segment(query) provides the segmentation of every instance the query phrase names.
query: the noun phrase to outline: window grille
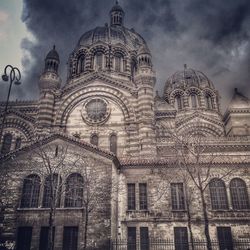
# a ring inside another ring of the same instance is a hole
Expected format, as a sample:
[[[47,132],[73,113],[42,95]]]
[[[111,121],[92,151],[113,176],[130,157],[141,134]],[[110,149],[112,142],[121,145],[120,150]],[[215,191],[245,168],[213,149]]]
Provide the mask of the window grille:
[[[57,175],[59,174],[53,174],[46,177],[44,186],[43,203],[43,207],[47,208],[51,206],[53,204],[50,202],[53,202],[56,207],[58,207],[60,206],[61,188],[61,178]]]
[[[174,210],[184,210],[185,208],[185,201],[184,192],[183,183],[171,183],[171,190],[172,208]]]
[[[136,208],[135,193],[135,185],[134,183],[131,183],[127,184],[127,191],[128,195],[127,193],[128,197],[127,197],[128,199],[128,210],[135,210]]]
[[[49,241],[49,227],[41,227],[40,236],[39,246],[39,250],[47,250],[49,245],[48,243]],[[55,228],[56,227],[53,227],[52,232],[52,241],[54,244]],[[53,245],[52,248],[53,250]]]
[[[83,178],[80,174],[76,173],[74,173],[69,176],[66,181],[65,206],[66,207],[82,207],[83,193]]]
[[[139,183],[139,202],[140,210],[147,210],[148,206],[147,208],[147,184],[145,183]]]
[[[228,202],[227,198],[226,189],[225,185],[223,181],[219,179],[214,179],[210,181],[209,186],[211,199],[212,209],[228,209]]]
[[[219,243],[219,249],[233,250],[233,242],[232,238],[231,229],[230,227],[217,227],[217,235]]]
[[[247,189],[246,185],[244,181],[238,178],[234,178],[236,179],[231,180],[230,185],[230,191],[232,202],[233,209],[240,209],[238,210],[245,209],[249,209],[249,203]]]
[[[36,175],[29,175],[24,179],[23,186],[21,202],[21,208],[33,208],[38,207],[39,198],[40,188],[40,177]]]
[[[78,242],[78,227],[64,227],[63,238],[63,250],[77,250]]]
[[[128,241],[127,243],[128,247],[127,245],[127,250],[136,250],[136,227],[129,227],[127,228],[127,232],[128,238],[127,236]]]
[[[149,250],[149,238],[148,227],[140,227],[140,244],[141,248],[139,249],[144,250]]]
[[[175,246],[175,250],[187,250],[189,249],[188,244],[188,237],[187,228],[185,227],[175,227],[174,230],[174,238]]]

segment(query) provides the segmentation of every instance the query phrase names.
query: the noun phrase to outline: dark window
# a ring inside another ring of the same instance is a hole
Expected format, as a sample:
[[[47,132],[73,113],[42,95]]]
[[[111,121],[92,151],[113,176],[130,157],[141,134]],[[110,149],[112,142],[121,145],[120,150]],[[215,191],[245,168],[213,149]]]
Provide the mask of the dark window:
[[[182,97],[178,95],[175,97],[175,106],[177,109],[178,110],[182,110],[183,108],[183,104]]]
[[[90,143],[96,146],[98,146],[98,143],[99,139],[97,134],[93,134],[90,139]]]
[[[16,141],[15,145],[15,149],[19,149],[21,146],[21,138],[17,138]]]
[[[174,227],[174,238],[175,246],[175,250],[186,250],[190,249],[188,247],[188,237],[187,228],[185,227]]]
[[[64,227],[63,240],[63,250],[77,250],[78,240],[78,227]]]
[[[223,181],[219,179],[214,179],[210,181],[209,186],[211,199],[212,209],[228,209],[228,202],[227,198],[226,189],[225,185]]]
[[[103,67],[103,53],[101,52],[97,52],[95,56],[96,58],[96,69],[102,69]]]
[[[140,210],[147,210],[147,184],[145,183],[139,183],[139,202]]]
[[[134,77],[137,71],[137,64],[135,60],[133,59],[131,62],[131,76],[133,80],[134,78]]]
[[[122,64],[123,56],[121,54],[117,53],[115,56],[115,71],[121,72],[122,70]]]
[[[78,73],[84,72],[85,68],[85,57],[83,55],[78,59],[77,72]]]
[[[193,93],[191,95],[191,100],[192,108],[196,108],[197,106],[197,95]]]
[[[205,97],[206,101],[206,105],[207,109],[213,109],[213,102],[212,98],[208,93]]]
[[[183,183],[171,183],[171,190],[172,208],[174,210],[183,210],[185,209],[185,205],[184,192]]]
[[[231,180],[230,185],[230,190],[232,202],[233,209],[249,209],[249,203],[247,189],[246,185],[244,181],[238,178],[234,178],[236,179]]]
[[[39,196],[40,190],[40,177],[36,175],[29,175],[24,179],[23,186],[21,202],[21,208],[33,208],[38,207]]]
[[[149,250],[149,240],[148,227],[140,227],[140,244],[141,248],[139,249],[144,250]]]
[[[48,250],[48,249],[49,243],[48,245],[49,239],[49,227],[41,227],[40,235],[39,250]],[[53,242],[52,244],[54,245],[54,239],[55,231],[55,227],[53,227],[52,232],[52,242]],[[52,248],[53,250],[53,245]]]
[[[128,201],[128,210],[134,210],[136,209],[135,194],[135,184],[131,183],[129,184],[127,184]]]
[[[19,250],[30,250],[31,245],[32,233],[32,227],[20,227],[18,228],[17,237],[17,245],[16,249]]]
[[[9,133],[8,133],[4,135],[2,144],[1,153],[4,154],[9,153],[11,148],[12,139],[12,135]]]
[[[57,174],[53,174],[46,177],[44,186],[43,203],[43,207],[47,207],[47,208],[51,206],[51,202],[52,202],[58,207],[60,206],[61,188],[61,179]]]
[[[217,235],[219,243],[219,249],[222,250],[233,250],[233,243],[232,239],[231,228],[229,227],[217,227]]]
[[[127,230],[127,237],[128,235],[127,240],[128,238],[127,246],[127,250],[136,250],[136,227],[128,227]]]
[[[80,207],[82,206],[83,192],[83,178],[80,174],[74,173],[69,176],[66,181],[66,185],[65,202],[65,207]]]
[[[117,136],[114,134],[113,133],[110,137],[110,151],[115,154],[117,154]]]

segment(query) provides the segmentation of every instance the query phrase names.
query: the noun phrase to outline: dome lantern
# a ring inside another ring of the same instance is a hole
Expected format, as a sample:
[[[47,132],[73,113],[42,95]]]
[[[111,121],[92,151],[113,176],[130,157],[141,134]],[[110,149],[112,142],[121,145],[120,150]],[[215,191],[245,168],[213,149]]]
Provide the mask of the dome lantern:
[[[123,10],[119,4],[117,0],[115,4],[112,8],[110,12],[110,25],[113,26],[123,26],[123,22],[125,14]]]
[[[45,68],[44,70],[45,72],[48,71],[56,73],[58,72],[58,67],[60,62],[59,57],[59,55],[55,48],[55,45],[54,45],[52,50],[50,50],[45,59]]]

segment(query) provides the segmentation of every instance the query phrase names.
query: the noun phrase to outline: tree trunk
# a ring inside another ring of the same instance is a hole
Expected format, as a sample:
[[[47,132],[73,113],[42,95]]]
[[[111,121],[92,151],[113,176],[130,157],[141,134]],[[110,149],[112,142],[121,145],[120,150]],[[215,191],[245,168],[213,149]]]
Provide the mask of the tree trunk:
[[[87,246],[87,241],[88,227],[88,222],[89,216],[88,209],[87,207],[85,211],[85,215],[84,230],[84,245],[83,249],[86,250]]]
[[[212,246],[211,241],[209,230],[209,223],[207,211],[207,206],[204,195],[204,190],[199,189],[201,190],[200,191],[202,202],[202,206],[204,221],[204,231],[206,239],[207,247],[208,250],[212,250]]]
[[[188,228],[190,236],[191,245],[191,249],[194,250],[194,241],[191,222],[191,217],[189,204],[187,201],[187,208],[188,224]]]

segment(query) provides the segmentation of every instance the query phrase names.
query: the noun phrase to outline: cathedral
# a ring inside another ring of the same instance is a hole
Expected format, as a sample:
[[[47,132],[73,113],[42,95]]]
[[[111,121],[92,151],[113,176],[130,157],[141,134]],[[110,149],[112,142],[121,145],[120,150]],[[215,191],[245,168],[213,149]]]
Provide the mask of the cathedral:
[[[220,109],[220,97],[215,84],[203,72],[184,66],[167,78],[162,94],[155,90],[156,77],[150,50],[145,40],[134,29],[125,27],[125,12],[117,1],[110,11],[110,23],[88,31],[81,36],[68,60],[67,79],[62,83],[58,70],[60,66],[60,57],[55,45],[45,58],[44,69],[38,81],[40,95],[37,101],[11,101],[5,113],[5,102],[0,102],[0,117],[3,131],[0,148],[0,191],[1,195],[0,238],[0,249],[37,250],[49,249],[51,227],[53,232],[53,250],[99,249],[127,249],[131,250],[168,249],[250,249],[250,99],[236,89],[224,115]]]

